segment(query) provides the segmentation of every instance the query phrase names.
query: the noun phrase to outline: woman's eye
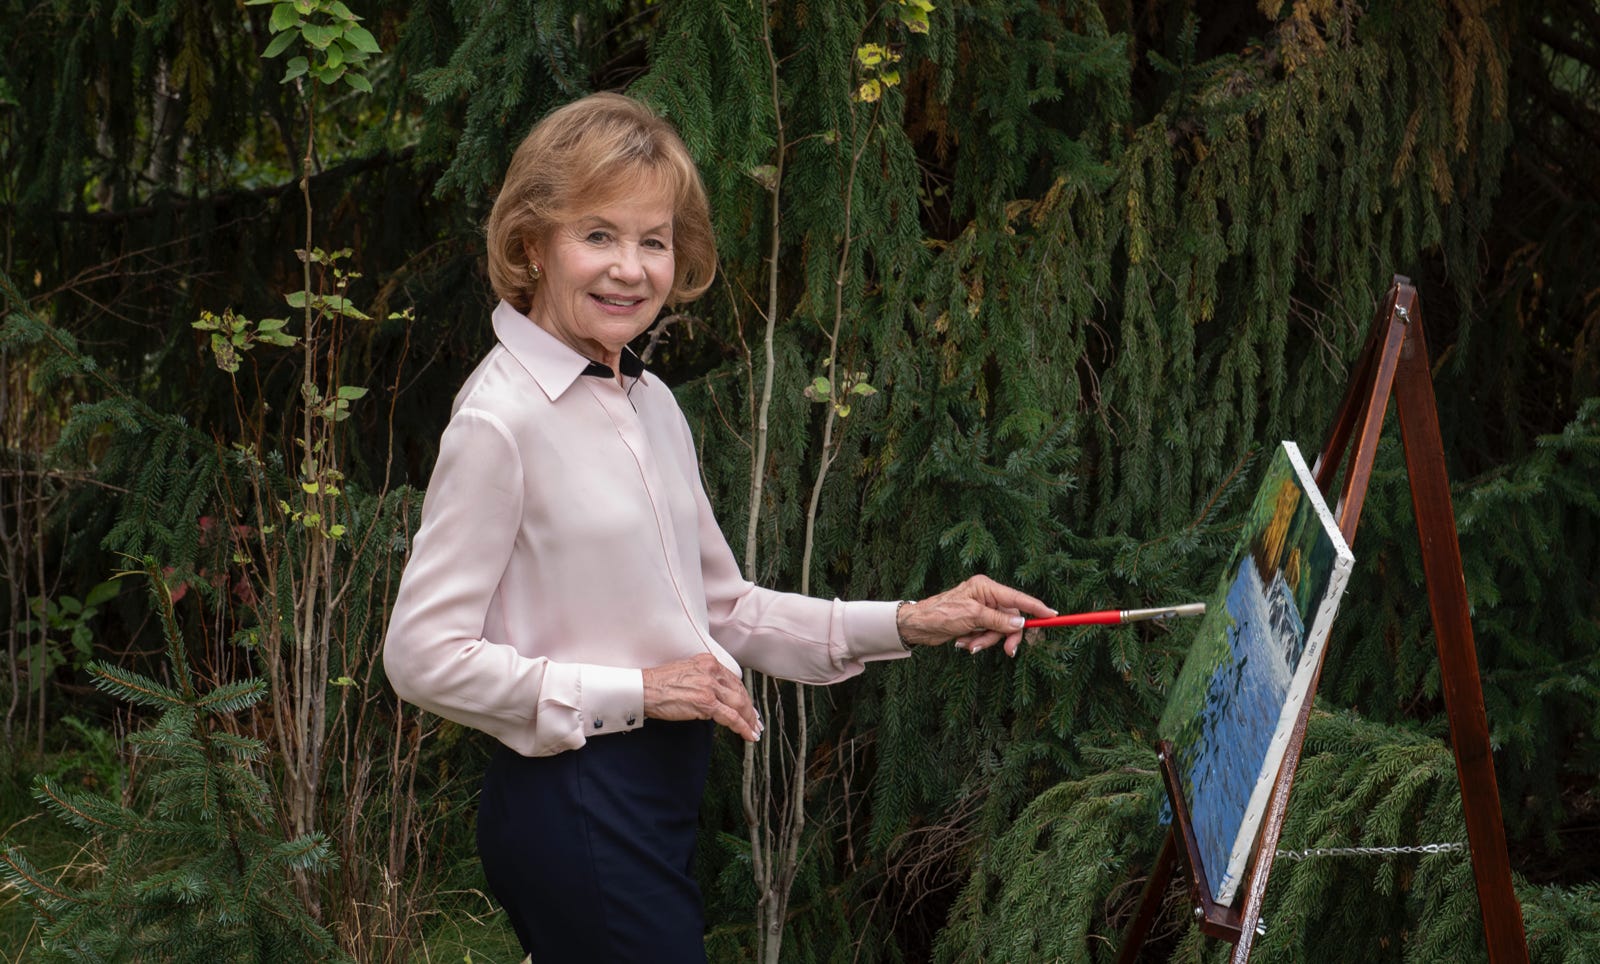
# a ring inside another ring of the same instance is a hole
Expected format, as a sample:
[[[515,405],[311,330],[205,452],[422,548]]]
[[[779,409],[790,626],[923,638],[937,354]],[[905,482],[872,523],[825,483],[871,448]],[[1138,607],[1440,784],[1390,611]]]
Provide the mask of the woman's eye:
[[[643,243],[647,246],[659,250],[667,250],[667,245],[663,240],[655,238],[648,238]]]
[[[603,243],[608,239],[608,235],[602,231],[597,230],[587,234],[586,241],[593,244],[599,244]]]

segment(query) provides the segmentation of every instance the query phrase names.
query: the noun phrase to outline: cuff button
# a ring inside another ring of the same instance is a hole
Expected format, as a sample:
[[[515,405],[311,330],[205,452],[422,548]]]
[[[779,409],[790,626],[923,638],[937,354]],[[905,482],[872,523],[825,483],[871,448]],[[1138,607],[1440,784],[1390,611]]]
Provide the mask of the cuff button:
[[[634,714],[629,714],[626,719],[626,725],[630,727],[635,726],[637,719]]]
[[[604,721],[600,718],[596,718],[593,723],[594,729],[598,730],[602,729],[604,725]]]

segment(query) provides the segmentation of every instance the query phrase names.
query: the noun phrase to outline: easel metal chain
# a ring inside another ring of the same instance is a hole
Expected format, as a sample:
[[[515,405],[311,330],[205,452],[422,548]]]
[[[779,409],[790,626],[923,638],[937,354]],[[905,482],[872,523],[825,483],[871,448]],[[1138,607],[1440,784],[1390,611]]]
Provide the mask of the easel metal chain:
[[[1301,850],[1277,849],[1274,858],[1300,861],[1315,857],[1336,856],[1392,856],[1408,854],[1429,854],[1459,852],[1467,850],[1466,843],[1454,842],[1404,846],[1351,847],[1318,847]]]
[[[1301,861],[1317,857],[1342,856],[1382,856],[1386,857],[1418,853],[1425,854],[1460,852],[1467,850],[1466,843],[1454,842],[1404,846],[1350,847],[1319,847],[1296,850],[1277,849],[1274,858],[1280,860]],[[1254,929],[1258,936],[1265,936],[1268,929],[1265,918],[1258,918]],[[1203,916],[1203,908],[1195,907],[1196,916]]]

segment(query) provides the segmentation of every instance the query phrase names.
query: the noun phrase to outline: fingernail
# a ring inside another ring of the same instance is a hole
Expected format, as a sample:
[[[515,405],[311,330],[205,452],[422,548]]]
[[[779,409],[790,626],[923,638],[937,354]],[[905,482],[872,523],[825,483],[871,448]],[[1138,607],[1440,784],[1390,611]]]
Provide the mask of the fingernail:
[[[1022,628],[1025,623],[1025,618],[1019,615],[1011,617],[1010,622],[1011,628],[1015,629]]]

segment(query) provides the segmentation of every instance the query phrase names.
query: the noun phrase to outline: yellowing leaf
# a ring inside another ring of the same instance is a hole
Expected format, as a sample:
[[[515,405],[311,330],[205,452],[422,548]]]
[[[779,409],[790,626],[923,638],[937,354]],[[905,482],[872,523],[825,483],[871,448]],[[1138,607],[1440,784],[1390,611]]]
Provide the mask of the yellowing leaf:
[[[932,4],[918,0],[902,0],[895,12],[898,18],[911,33],[927,34],[929,30],[929,13],[933,9]]]
[[[864,67],[874,67],[887,60],[891,62],[900,59],[890,49],[880,44],[870,43],[857,48],[856,55],[858,62]]]
[[[754,167],[749,170],[749,175],[760,183],[769,192],[775,190],[777,186],[777,166],[769,164]]]

